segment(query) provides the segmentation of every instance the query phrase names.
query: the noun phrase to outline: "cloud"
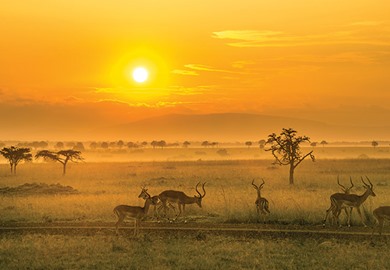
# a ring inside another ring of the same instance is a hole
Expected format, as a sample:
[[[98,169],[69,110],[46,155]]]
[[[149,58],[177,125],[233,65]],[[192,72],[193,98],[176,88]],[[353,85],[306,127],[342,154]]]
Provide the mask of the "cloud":
[[[200,75],[198,73],[192,70],[186,70],[176,69],[172,71],[172,73],[182,75],[196,76]]]
[[[306,46],[321,45],[344,44],[358,44],[382,46],[386,46],[390,45],[390,38],[388,32],[384,31],[382,36],[374,36],[369,32],[355,30],[339,31],[335,31],[322,34],[304,35],[294,35],[279,31],[259,30],[227,30],[225,31],[213,32],[212,38],[231,40],[227,45],[235,47],[283,47]],[[369,24],[374,26],[374,22],[365,22],[365,25]],[[360,22],[361,25],[364,22]]]
[[[197,64],[186,64],[185,67],[191,69],[199,71],[214,72],[226,73],[239,74],[245,74],[242,72],[235,71],[224,69],[220,69],[213,67],[205,65]]]

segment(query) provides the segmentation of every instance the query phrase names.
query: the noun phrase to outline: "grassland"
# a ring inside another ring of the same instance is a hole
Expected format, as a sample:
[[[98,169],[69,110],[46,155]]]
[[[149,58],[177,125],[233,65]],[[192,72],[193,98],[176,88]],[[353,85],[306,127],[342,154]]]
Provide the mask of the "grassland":
[[[112,210],[117,204],[143,205],[143,200],[137,198],[142,186],[147,186],[152,196],[166,189],[181,189],[189,195],[195,195],[194,187],[197,182],[207,182],[203,208],[192,205],[186,208],[186,221],[205,224],[233,223],[248,224],[258,222],[254,205],[256,194],[250,183],[254,179],[264,179],[266,183],[261,194],[270,201],[271,214],[267,219],[266,224],[310,226],[319,226],[329,205],[329,195],[340,190],[335,181],[339,174],[342,183],[348,183],[350,175],[357,186],[354,190],[357,194],[364,192],[359,178],[366,175],[372,180],[377,197],[370,197],[363,206],[369,224],[373,224],[372,210],[381,205],[390,205],[389,193],[390,189],[390,155],[386,147],[377,153],[371,148],[358,149],[354,148],[331,149],[323,148],[317,150],[317,162],[303,162],[296,172],[296,186],[288,186],[287,168],[272,165],[272,159],[262,159],[267,155],[257,149],[259,157],[255,158],[252,152],[241,159],[233,159],[240,152],[254,149],[227,149],[231,156],[217,159],[207,152],[216,150],[207,149],[202,159],[176,160],[170,157],[183,155],[183,151],[200,151],[191,149],[179,149],[174,153],[159,149],[154,161],[125,161],[124,153],[114,158],[115,162],[110,162],[110,156],[106,156],[105,162],[97,161],[100,157],[87,159],[85,163],[69,164],[67,176],[62,176],[60,163],[29,163],[20,165],[16,176],[10,175],[6,164],[0,164],[0,186],[16,186],[26,183],[58,183],[71,186],[80,193],[68,195],[0,196],[1,225],[25,223],[114,223],[115,219]],[[200,240],[193,236],[161,235],[143,232],[139,239],[130,239],[122,235],[63,236],[31,234],[23,235],[4,234],[0,236],[0,269],[52,268],[61,269],[79,268],[180,269],[235,269],[239,268],[254,269],[384,269],[389,268],[388,244],[384,241],[371,248],[368,242],[348,241],[336,239],[317,239],[291,238],[281,239],[237,237],[210,235]],[[355,212],[352,221],[353,226],[362,226]],[[385,232],[390,231],[386,225]]]

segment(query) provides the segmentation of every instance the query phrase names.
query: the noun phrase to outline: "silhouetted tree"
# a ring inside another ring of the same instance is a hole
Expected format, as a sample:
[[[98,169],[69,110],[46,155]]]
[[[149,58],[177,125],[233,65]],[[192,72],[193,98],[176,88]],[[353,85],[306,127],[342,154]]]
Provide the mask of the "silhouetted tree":
[[[128,148],[138,148],[138,145],[136,143],[132,142],[128,142],[127,145]]]
[[[124,144],[123,140],[120,140],[116,143],[119,148],[121,148],[125,145]]]
[[[154,140],[151,142],[152,147],[155,148],[157,145],[158,147],[158,142]]]
[[[191,143],[188,141],[184,141],[183,143],[183,147],[186,148],[188,148]]]
[[[203,141],[201,145],[201,146],[206,147],[207,147],[211,144],[207,141]]]
[[[89,146],[90,149],[95,150],[98,146],[99,145],[95,142],[91,142]]]
[[[63,149],[64,147],[64,143],[62,142],[58,142],[55,144],[55,148],[59,149]]]
[[[162,148],[163,149],[166,145],[167,147],[167,143],[163,140],[162,140],[158,142],[158,146]]]
[[[63,166],[63,175],[67,174],[66,173],[66,168],[68,161],[75,162],[84,160],[82,156],[81,158],[81,153],[82,152],[70,149],[68,150],[62,150],[57,152],[53,152],[48,150],[42,150],[38,152],[35,156],[35,159],[42,158],[45,160],[51,160],[60,162]]]
[[[324,140],[319,143],[323,146],[323,147],[328,144],[328,142]]]
[[[267,144],[271,144],[270,148],[265,151],[271,151],[276,160],[275,163],[281,165],[290,165],[289,176],[289,182],[291,185],[294,184],[294,172],[296,168],[306,157],[310,156],[313,161],[316,161],[312,151],[304,155],[303,156],[300,150],[300,144],[306,142],[310,142],[309,137],[305,136],[297,136],[297,132],[291,128],[287,129],[283,128],[281,134],[277,136],[274,132],[268,136]]]
[[[109,146],[107,142],[102,142],[101,144],[101,148],[106,149],[108,149]]]
[[[141,143],[142,147],[146,147],[148,144],[148,142],[144,141]]]
[[[73,150],[80,151],[84,151],[85,149],[84,144],[81,142],[77,142],[75,146],[74,145]]]
[[[9,162],[10,163],[11,173],[17,174],[16,173],[16,168],[20,161],[31,161],[32,159],[32,155],[30,152],[30,148],[21,148],[13,146],[9,147],[10,148],[4,147],[1,151],[0,149],[0,154],[4,156]]]
[[[249,148],[252,146],[252,142],[251,141],[247,141],[246,143],[245,141],[245,145]]]
[[[258,141],[259,147],[260,149],[264,149],[266,142],[267,141],[263,139]]]
[[[375,148],[380,144],[376,141],[372,141],[371,145]]]
[[[317,146],[317,142],[312,142],[310,145],[310,146],[315,147]]]

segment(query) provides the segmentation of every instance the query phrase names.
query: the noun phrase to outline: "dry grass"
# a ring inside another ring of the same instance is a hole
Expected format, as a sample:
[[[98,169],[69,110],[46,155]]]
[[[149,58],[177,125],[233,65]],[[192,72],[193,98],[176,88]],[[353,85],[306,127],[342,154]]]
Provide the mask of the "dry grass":
[[[137,198],[141,186],[146,185],[153,196],[166,189],[182,190],[191,196],[196,194],[194,189],[196,182],[207,182],[206,188],[207,192],[202,209],[194,205],[186,207],[187,216],[202,217],[204,221],[223,222],[237,222],[244,223],[257,221],[254,204],[256,193],[250,184],[252,179],[264,178],[266,182],[262,193],[270,202],[271,215],[267,221],[298,224],[319,224],[329,203],[329,197],[332,193],[340,191],[335,181],[338,174],[342,182],[346,183],[351,175],[357,186],[355,193],[363,193],[359,177],[367,175],[374,181],[377,198],[370,197],[364,205],[369,218],[373,209],[380,205],[389,205],[390,202],[385,195],[389,193],[390,179],[390,166],[388,160],[356,160],[319,160],[315,163],[305,162],[296,170],[296,185],[292,187],[287,184],[287,167],[274,167],[269,160],[156,162],[91,163],[71,164],[65,177],[61,176],[61,167],[57,164],[25,164],[21,165],[17,176],[10,176],[5,171],[5,165],[1,167],[0,183],[4,186],[15,186],[28,182],[69,185],[78,190],[81,194],[49,196],[4,196],[0,198],[3,213],[1,222],[18,221],[40,222],[45,221],[113,221],[112,209],[118,204],[143,205],[144,201]],[[352,222],[360,223],[355,215]]]

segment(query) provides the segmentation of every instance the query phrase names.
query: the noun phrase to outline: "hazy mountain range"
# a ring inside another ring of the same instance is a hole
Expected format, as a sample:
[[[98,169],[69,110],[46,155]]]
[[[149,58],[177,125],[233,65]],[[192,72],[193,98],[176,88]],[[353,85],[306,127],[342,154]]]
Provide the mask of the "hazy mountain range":
[[[284,127],[286,128],[291,127],[297,130],[299,134],[306,135],[317,141],[322,140],[333,141],[348,140],[352,141],[367,140],[380,140],[390,138],[390,126],[366,127],[365,126],[331,125],[316,121],[295,118],[253,114],[231,113],[226,113],[222,114],[186,115],[175,114],[158,117],[150,118],[126,124],[112,126],[110,129],[100,130],[99,133],[108,137],[127,138],[131,138],[139,140],[200,140],[233,141],[255,140],[264,139],[273,132],[278,133]]]
[[[99,117],[87,114],[81,114],[76,111],[72,113],[52,113],[46,112],[39,115],[26,113],[22,116],[9,118],[3,116],[1,120],[2,126],[0,133],[0,140],[80,140],[84,141],[93,140],[117,140],[121,139],[126,141],[151,140],[181,141],[185,140],[229,142],[266,139],[271,132],[279,133],[283,127],[296,129],[300,134],[309,136],[314,141],[357,141],[390,140],[390,125],[380,121],[345,124],[329,124],[334,121],[317,121],[296,117],[263,115],[259,114],[237,113],[202,114],[172,114],[124,123]]]

